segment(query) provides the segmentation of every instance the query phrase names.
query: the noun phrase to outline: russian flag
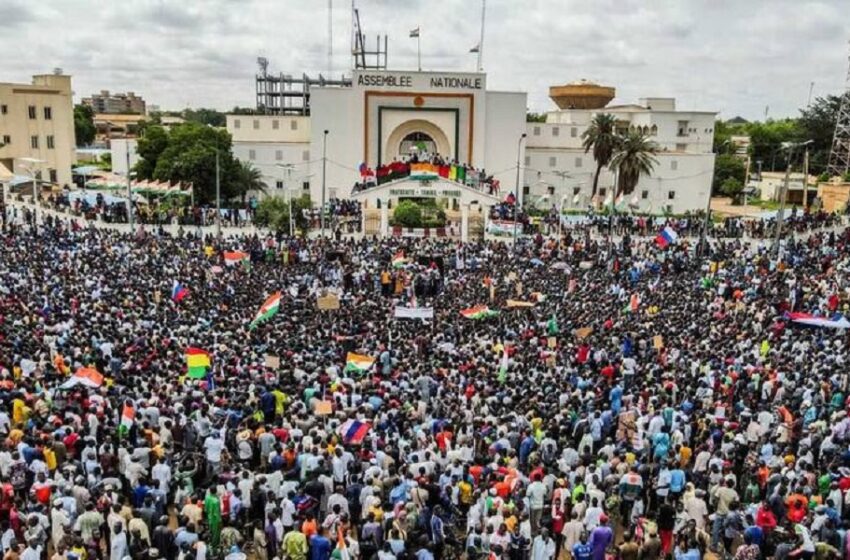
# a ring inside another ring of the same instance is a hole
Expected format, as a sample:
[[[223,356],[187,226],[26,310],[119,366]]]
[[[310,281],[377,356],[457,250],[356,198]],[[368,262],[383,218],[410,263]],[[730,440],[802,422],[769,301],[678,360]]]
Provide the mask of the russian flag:
[[[173,286],[171,294],[171,299],[178,303],[188,295],[188,289],[183,286],[180,282],[175,280]]]
[[[338,428],[338,434],[342,437],[344,442],[348,444],[360,444],[371,429],[371,426],[367,423],[356,420],[348,420]]]
[[[674,229],[668,226],[667,226],[657,235],[655,240],[658,246],[663,249],[667,247],[668,245],[676,243],[678,239],[678,235]]]
[[[840,314],[836,314],[829,318],[822,316],[818,316],[806,313],[786,313],[785,317],[794,323],[800,325],[825,328],[838,328],[843,329],[850,328],[850,322],[847,318]]]

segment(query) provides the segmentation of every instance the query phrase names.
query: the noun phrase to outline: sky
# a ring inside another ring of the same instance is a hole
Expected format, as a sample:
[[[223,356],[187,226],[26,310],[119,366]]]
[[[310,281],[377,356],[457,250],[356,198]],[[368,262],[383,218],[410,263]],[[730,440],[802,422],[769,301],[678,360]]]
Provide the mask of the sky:
[[[751,120],[794,116],[806,105],[812,82],[812,98],[842,92],[847,72],[850,3],[846,0],[491,0],[487,1],[483,63],[489,89],[527,92],[529,111],[553,110],[547,88],[584,78],[617,88],[616,102],[635,102],[640,97],[676,97],[679,109],[718,111],[723,119],[739,115]],[[58,67],[72,75],[76,100],[99,90],[133,91],[164,110],[211,107],[221,110],[255,105],[254,79],[257,56],[267,57],[270,72],[328,74],[328,4],[326,0],[39,0],[0,0],[0,17],[4,31],[0,37],[0,82],[28,82],[32,74],[49,72]],[[408,37],[411,29],[420,27],[423,70],[473,71],[477,60],[468,51],[479,42],[482,0],[356,0],[367,41],[379,33],[389,35],[389,69],[416,69],[416,40]],[[333,78],[350,71],[351,3],[345,0],[333,0]]]

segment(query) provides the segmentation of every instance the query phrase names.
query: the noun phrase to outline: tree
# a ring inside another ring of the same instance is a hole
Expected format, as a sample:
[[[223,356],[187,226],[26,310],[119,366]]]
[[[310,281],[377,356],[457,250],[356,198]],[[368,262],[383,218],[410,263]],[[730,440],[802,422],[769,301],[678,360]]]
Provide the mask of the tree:
[[[808,108],[800,110],[799,127],[802,140],[812,140],[810,147],[810,173],[817,174],[826,171],[838,114],[842,100],[841,96],[829,95],[825,97],[818,97]]]
[[[197,109],[185,109],[180,116],[187,122],[192,122],[215,127],[224,127],[226,123],[225,114],[214,109],[206,108],[201,108]]]
[[[166,131],[162,126],[156,125],[151,125],[145,128],[145,134],[139,138],[137,146],[137,153],[141,157],[135,167],[136,174],[140,179],[149,180],[153,179],[158,159],[168,145],[168,135]]]
[[[256,211],[256,221],[258,225],[279,232],[289,232],[289,201],[283,198],[273,196],[264,198],[258,203]],[[301,197],[292,199],[292,207],[295,225],[295,229],[304,232],[309,228],[309,220],[304,214],[304,210],[312,207],[309,195],[302,195]]]
[[[743,191],[743,185],[736,177],[727,177],[719,188],[719,192],[726,196],[731,197],[734,201],[739,194]]]
[[[526,122],[541,123],[546,123],[546,117],[545,113],[528,112],[526,115]]]
[[[635,130],[630,130],[624,135],[620,136],[616,151],[611,160],[610,164],[611,168],[616,170],[618,177],[617,190],[615,200],[621,194],[631,194],[643,175],[650,176],[655,167],[657,161],[654,155],[658,150],[657,145],[642,133]]]
[[[779,121],[769,120],[763,123],[750,123],[746,128],[746,132],[750,137],[750,155],[753,161],[762,161],[765,169],[775,170],[777,160],[782,168],[783,156],[781,150],[783,143],[800,141],[803,134],[799,127],[798,121],[794,119],[784,119]]]
[[[734,155],[722,154],[718,154],[715,159],[714,178],[713,176],[712,190],[714,193],[722,191],[721,187],[728,179],[732,178],[742,184],[746,181],[746,167],[744,162],[738,157]]]
[[[78,146],[86,146],[91,144],[94,140],[96,132],[93,120],[94,113],[92,108],[86,105],[78,104],[74,106],[74,121],[76,144]]]
[[[230,112],[230,114],[243,115],[251,115],[258,114],[257,110],[253,108],[235,106]]]
[[[594,174],[591,197],[595,197],[597,193],[599,176],[603,167],[609,165],[620,140],[616,132],[616,118],[610,114],[599,113],[594,116],[589,126],[582,135],[584,149],[586,154],[593,149],[593,156],[597,166]]]
[[[262,178],[262,174],[259,169],[249,162],[239,161],[239,165],[237,178],[238,186],[237,190],[241,191],[243,198],[247,192],[252,191],[266,192],[266,185]]]
[[[417,203],[407,200],[401,200],[395,208],[393,215],[393,219],[395,224],[406,227],[420,227],[422,223],[422,209]]]

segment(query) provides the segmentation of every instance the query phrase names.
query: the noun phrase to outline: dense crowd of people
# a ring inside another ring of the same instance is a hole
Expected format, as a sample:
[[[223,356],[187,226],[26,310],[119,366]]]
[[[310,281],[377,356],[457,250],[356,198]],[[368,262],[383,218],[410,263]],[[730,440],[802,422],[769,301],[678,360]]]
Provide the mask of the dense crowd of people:
[[[699,261],[685,243],[666,245],[627,237],[612,246],[588,230],[566,229],[564,243],[541,238],[512,247],[500,243],[386,239],[335,241],[243,236],[220,239],[150,234],[128,235],[50,218],[37,227],[4,211],[0,253],[0,541],[5,560],[244,559],[314,560],[486,558],[493,560],[700,559],[712,554],[744,560],[849,558],[850,438],[847,332],[829,326],[801,327],[789,312],[828,318],[849,308],[850,231],[819,231],[788,241],[779,263],[763,244],[717,238]],[[279,312],[256,322],[262,301],[280,291]],[[188,355],[208,355],[208,365],[198,376]]]

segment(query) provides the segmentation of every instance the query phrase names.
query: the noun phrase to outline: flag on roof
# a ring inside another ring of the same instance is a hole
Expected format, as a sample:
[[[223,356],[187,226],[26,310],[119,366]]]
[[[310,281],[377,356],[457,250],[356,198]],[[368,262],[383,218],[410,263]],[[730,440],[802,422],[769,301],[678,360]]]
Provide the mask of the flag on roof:
[[[173,284],[171,295],[172,300],[178,303],[188,295],[188,289],[183,286],[179,281],[175,280]]]
[[[418,27],[410,31],[410,35],[409,33],[410,38],[419,38],[420,34],[420,28]]]
[[[134,422],[136,413],[134,408],[130,402],[124,404],[122,411],[119,429],[119,434],[125,435],[129,432]]]
[[[471,53],[479,53],[480,51],[480,43],[472,47],[469,51]]]
[[[92,368],[79,368],[71,378],[60,386],[62,387],[60,388],[67,389],[80,385],[91,388],[98,388],[104,383],[104,376],[96,370]]]
[[[211,366],[211,359],[209,353],[201,349],[193,347],[186,348],[185,354],[187,363],[187,375],[193,379],[203,379],[206,377],[208,368]]]
[[[364,373],[370,369],[375,362],[375,359],[369,356],[348,352],[346,356],[346,361],[345,372],[351,372]]]
[[[667,226],[657,235],[655,240],[658,246],[663,249],[667,247],[668,245],[676,243],[678,239],[678,235],[674,229],[669,226]]]
[[[267,298],[258,311],[254,319],[250,324],[251,329],[255,328],[260,323],[266,321],[278,313],[281,300],[281,292],[278,291]]]
[[[405,257],[404,251],[400,249],[391,260],[391,266],[394,268],[400,268],[404,266],[408,261]]]
[[[234,266],[247,260],[250,258],[248,254],[240,251],[225,251],[224,254],[224,261],[227,266]]]
[[[494,316],[499,315],[499,311],[491,310],[487,305],[477,305],[460,311],[460,314],[466,318],[476,320],[488,318]]]
[[[835,314],[830,317],[820,316],[800,312],[796,313],[786,313],[785,317],[796,324],[824,328],[838,328],[843,329],[850,328],[850,321],[844,316],[840,314]]]
[[[349,444],[360,444],[369,432],[371,428],[369,424],[358,420],[350,419],[344,423],[338,428],[337,432],[343,439],[344,443]]]

